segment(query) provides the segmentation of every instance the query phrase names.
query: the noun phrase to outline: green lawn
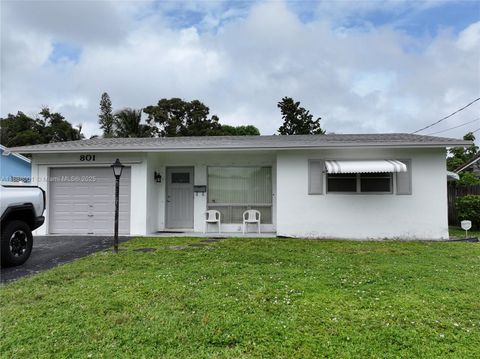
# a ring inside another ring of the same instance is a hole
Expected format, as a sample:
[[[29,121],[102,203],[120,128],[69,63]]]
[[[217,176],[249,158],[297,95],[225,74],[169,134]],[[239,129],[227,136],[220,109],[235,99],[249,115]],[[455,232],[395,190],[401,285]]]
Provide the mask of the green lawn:
[[[465,238],[465,232],[461,227],[451,226],[449,228],[449,234],[451,238]],[[468,233],[468,237],[475,237],[479,238],[480,236],[480,231],[472,230],[470,231],[469,229]]]
[[[1,287],[0,354],[5,358],[61,357],[76,358],[156,357],[179,358],[368,358],[480,358],[480,243],[367,242],[278,239],[229,239],[203,247],[172,250],[168,247],[198,242],[200,238],[145,238],[130,241],[118,255],[103,252]],[[141,253],[132,250],[141,247],[155,247],[157,252]]]

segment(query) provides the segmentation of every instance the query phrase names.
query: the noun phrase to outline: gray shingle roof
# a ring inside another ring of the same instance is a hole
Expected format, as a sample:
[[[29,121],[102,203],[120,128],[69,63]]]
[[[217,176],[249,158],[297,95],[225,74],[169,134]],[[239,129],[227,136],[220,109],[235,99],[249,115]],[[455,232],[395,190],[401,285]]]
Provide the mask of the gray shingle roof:
[[[245,149],[275,149],[308,148],[386,147],[396,148],[407,147],[440,147],[467,146],[473,144],[469,141],[448,138],[399,133],[391,133],[387,134],[329,134],[325,135],[259,136],[178,137],[162,138],[97,138],[85,140],[62,142],[10,148],[11,152],[28,153],[48,153],[94,151],[103,152],[148,152],[167,151],[200,150]]]

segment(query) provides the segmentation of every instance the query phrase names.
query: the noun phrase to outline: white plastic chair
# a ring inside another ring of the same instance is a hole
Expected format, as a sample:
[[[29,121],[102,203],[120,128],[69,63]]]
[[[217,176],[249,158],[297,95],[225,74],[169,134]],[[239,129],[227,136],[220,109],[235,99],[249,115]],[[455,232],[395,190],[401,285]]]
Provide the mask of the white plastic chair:
[[[217,223],[218,225],[218,232],[221,233],[221,214],[219,211],[215,210],[209,210],[205,212],[206,217],[205,224],[204,232],[205,234],[208,230],[208,224],[213,224]]]
[[[261,213],[257,210],[248,210],[243,213],[243,234],[245,234],[246,228],[248,231],[248,224],[257,224],[258,231],[259,235],[260,233]]]

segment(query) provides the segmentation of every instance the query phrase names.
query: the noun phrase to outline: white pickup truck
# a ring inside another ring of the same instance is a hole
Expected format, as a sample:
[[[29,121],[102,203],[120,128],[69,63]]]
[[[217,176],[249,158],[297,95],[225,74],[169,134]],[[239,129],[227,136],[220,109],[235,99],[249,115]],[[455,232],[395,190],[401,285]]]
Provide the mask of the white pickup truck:
[[[29,258],[32,250],[33,240],[32,231],[42,225],[45,219],[43,215],[45,208],[45,192],[40,188],[36,186],[20,185],[8,185],[2,184],[0,187],[0,205],[1,221],[0,225],[1,231],[0,258],[2,267],[21,265]]]

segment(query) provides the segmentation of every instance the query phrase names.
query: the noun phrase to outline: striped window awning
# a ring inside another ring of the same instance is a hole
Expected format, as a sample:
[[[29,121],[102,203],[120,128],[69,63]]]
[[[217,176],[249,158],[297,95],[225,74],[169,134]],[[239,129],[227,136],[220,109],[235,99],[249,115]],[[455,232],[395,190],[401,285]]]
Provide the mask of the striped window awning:
[[[395,160],[325,160],[325,166],[328,173],[362,173],[403,172],[407,172],[407,165],[401,161]]]

